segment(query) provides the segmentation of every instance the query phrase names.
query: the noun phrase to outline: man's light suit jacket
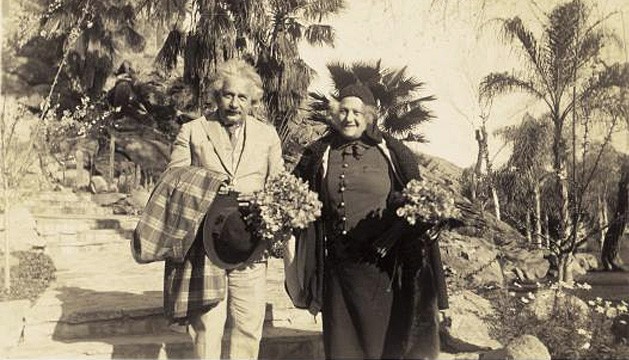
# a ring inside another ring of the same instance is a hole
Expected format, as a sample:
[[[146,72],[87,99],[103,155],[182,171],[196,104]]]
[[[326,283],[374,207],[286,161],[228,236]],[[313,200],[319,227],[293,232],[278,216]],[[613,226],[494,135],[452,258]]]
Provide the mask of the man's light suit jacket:
[[[237,192],[249,194],[262,189],[268,177],[276,174],[283,170],[283,161],[281,155],[281,142],[277,133],[273,126],[249,116],[246,119],[236,144],[232,146],[228,133],[213,113],[191,121],[183,125],[174,143],[169,168],[189,165],[202,167],[225,175]]]

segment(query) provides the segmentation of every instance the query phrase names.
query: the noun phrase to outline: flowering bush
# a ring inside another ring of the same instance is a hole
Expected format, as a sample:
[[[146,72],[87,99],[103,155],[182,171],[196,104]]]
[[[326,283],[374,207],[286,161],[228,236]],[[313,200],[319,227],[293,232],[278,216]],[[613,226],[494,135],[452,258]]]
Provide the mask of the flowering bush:
[[[489,319],[493,336],[502,343],[507,343],[512,339],[523,334],[534,335],[546,345],[553,359],[629,359],[629,346],[617,341],[612,333],[612,325],[619,315],[628,314],[628,304],[624,301],[614,302],[597,297],[578,306],[581,301],[574,298],[574,292],[587,292],[591,287],[586,283],[578,284],[555,283],[548,287],[553,295],[548,313],[541,311],[545,315],[540,317],[540,309],[543,305],[537,302],[538,297],[532,292],[522,293],[499,291],[484,295],[495,305],[496,314]],[[540,289],[546,287],[540,284]]]
[[[272,256],[281,257],[284,241],[288,239],[293,229],[304,229],[321,215],[322,204],[318,199],[318,195],[314,192],[310,191],[307,184],[291,174],[285,172],[269,179],[266,183],[263,190],[254,193],[249,206],[249,214],[246,219],[253,227],[256,235],[267,241],[269,251]]]
[[[454,199],[446,191],[435,184],[422,180],[412,179],[406,186],[402,193],[403,199],[403,206],[399,207],[396,212],[398,216],[404,218],[411,226],[421,222],[432,224],[436,224],[447,218],[450,218],[456,215],[457,211],[454,205]]]

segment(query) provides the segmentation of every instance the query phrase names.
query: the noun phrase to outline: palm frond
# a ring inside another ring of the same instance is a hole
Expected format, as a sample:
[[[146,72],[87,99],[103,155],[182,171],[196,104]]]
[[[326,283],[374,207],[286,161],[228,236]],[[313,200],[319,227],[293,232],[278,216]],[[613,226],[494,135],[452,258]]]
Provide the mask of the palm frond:
[[[349,67],[342,63],[338,62],[334,62],[326,65],[331,77],[333,83],[337,92],[347,86],[356,82],[356,78]]]
[[[374,84],[380,83],[382,75],[381,74],[380,61],[374,62],[366,62],[359,61],[351,63],[351,71],[354,75],[356,79],[362,83],[367,85],[370,87]]]
[[[606,66],[603,70],[598,72],[587,81],[584,88],[581,93],[581,98],[584,100],[588,100],[591,105],[601,105],[602,98],[614,91],[620,89],[629,90],[629,63],[615,63],[610,66]]]
[[[338,14],[341,10],[345,8],[345,0],[311,0],[303,7],[304,17],[307,19],[313,21],[321,21],[331,15]]]
[[[517,39],[525,52],[526,52],[530,61],[541,68],[541,61],[539,53],[540,53],[537,41],[534,35],[530,30],[526,28],[522,21],[518,16],[513,18],[503,20],[503,35],[510,41]]]
[[[155,62],[166,70],[170,71],[176,67],[178,60],[178,56],[183,53],[185,42],[183,34],[176,29],[172,29],[169,33],[164,43],[156,56]]]
[[[134,29],[130,26],[126,25],[120,28],[116,33],[116,35],[122,37],[123,41],[119,42],[123,45],[120,47],[128,47],[134,52],[140,52],[144,50],[146,42],[145,38]]]
[[[180,16],[183,16],[186,12],[186,7],[189,0],[139,0],[137,6],[138,10],[144,12],[148,18],[159,19],[165,22],[170,22]]]
[[[333,28],[329,25],[314,24],[306,27],[305,37],[309,44],[314,45],[325,45],[329,46],[334,47],[334,43],[335,35]]]
[[[382,126],[394,135],[404,136],[409,132],[414,130],[420,124],[432,118],[432,116],[429,110],[423,107],[416,107],[407,112],[404,112],[400,114],[393,112],[389,112],[382,121]]]
[[[523,91],[532,95],[540,99],[544,99],[543,93],[537,89],[535,85],[532,81],[523,79],[507,72],[500,73],[491,73],[484,77],[480,85],[480,96],[487,99],[492,98],[500,94],[503,94],[514,91]]]

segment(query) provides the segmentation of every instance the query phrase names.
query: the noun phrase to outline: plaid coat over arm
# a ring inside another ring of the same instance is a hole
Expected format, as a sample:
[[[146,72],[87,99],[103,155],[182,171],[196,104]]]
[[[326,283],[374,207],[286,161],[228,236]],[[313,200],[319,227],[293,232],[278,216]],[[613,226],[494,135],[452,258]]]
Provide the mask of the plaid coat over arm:
[[[139,263],[145,263],[166,260],[164,282],[164,314],[172,321],[184,320],[189,313],[211,305],[223,299],[225,294],[225,271],[211,263],[204,254],[202,232],[198,231],[206,213],[225,179],[224,175],[199,167],[186,166],[167,169],[159,180],[150,198],[136,227],[132,244],[132,252],[135,260]]]
[[[199,167],[188,166],[167,169],[159,180],[149,199],[134,232],[132,247],[132,253],[136,262],[141,263],[168,260],[181,263],[194,241],[198,229],[218,190],[225,180],[224,176]]]

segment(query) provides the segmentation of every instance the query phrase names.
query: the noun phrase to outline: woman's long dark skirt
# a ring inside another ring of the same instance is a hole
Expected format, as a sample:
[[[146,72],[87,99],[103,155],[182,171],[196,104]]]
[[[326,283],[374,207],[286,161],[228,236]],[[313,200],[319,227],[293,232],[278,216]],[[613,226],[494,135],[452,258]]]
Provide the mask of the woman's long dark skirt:
[[[323,303],[323,333],[325,354],[327,359],[377,359],[382,358],[393,301],[393,294],[390,290],[390,284],[391,278],[388,272],[371,263],[346,261],[334,261],[329,258],[325,265]]]

